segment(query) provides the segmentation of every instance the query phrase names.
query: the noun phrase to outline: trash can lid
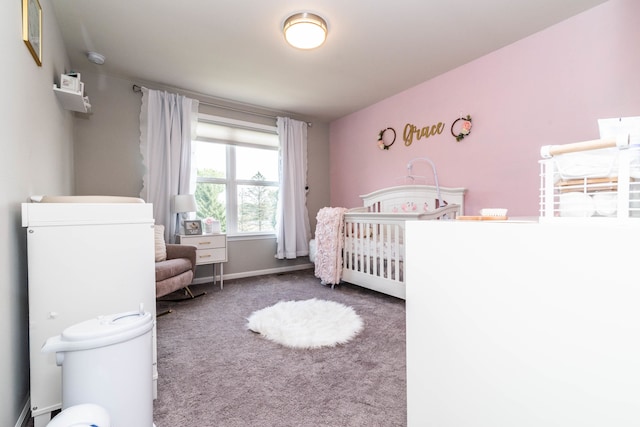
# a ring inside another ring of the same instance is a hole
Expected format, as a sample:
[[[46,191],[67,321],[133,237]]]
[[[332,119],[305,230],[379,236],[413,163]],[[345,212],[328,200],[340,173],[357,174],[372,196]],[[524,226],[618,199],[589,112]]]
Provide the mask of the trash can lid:
[[[154,323],[151,313],[143,312],[142,305],[139,311],[135,311],[99,317],[82,322],[67,328],[59,335],[48,338],[41,349],[42,353],[77,351],[103,347],[126,342],[150,332]]]
[[[61,336],[61,341],[85,341],[111,337],[124,334],[129,335],[129,332],[139,329],[141,334],[152,328],[152,319],[150,313],[135,311],[123,313],[101,316],[71,326],[63,330]]]

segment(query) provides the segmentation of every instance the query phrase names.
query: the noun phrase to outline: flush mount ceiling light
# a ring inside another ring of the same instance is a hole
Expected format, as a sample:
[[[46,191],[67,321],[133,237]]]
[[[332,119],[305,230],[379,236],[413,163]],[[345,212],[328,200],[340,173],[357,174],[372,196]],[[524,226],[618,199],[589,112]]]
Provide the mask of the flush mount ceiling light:
[[[312,13],[305,12],[303,13],[297,13],[288,17],[285,21],[283,26],[283,30],[286,41],[292,46],[301,49],[313,49],[323,44],[327,35],[327,25],[325,20],[321,17]]]
[[[89,51],[91,52],[87,52],[87,57],[89,61],[95,64],[99,65],[103,65],[105,62],[105,56],[101,54],[95,52]]]

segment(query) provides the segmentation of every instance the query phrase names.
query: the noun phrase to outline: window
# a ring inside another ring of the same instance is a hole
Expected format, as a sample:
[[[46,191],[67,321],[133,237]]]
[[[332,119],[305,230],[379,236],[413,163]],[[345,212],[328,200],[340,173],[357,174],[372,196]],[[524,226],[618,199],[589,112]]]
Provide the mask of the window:
[[[212,217],[220,221],[222,230],[230,235],[243,234],[273,234],[275,230],[276,209],[279,186],[279,140],[276,127],[200,114],[196,139],[193,143],[192,167],[195,171],[196,179],[196,188],[195,195],[198,206],[197,218],[202,219]]]

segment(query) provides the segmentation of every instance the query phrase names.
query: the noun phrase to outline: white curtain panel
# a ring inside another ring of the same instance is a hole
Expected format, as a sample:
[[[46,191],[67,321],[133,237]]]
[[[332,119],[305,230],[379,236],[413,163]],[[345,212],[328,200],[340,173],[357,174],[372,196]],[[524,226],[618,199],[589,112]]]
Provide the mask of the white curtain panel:
[[[199,101],[168,92],[149,89],[142,87],[142,104],[140,116],[140,146],[145,170],[143,176],[143,186],[140,197],[153,205],[154,223],[165,226],[165,240],[174,243],[176,232],[179,228],[179,219],[177,214],[171,212],[172,197],[179,194],[190,194],[195,185],[191,172],[191,142],[195,134]]]
[[[277,117],[277,126],[280,142],[280,188],[278,202],[276,228],[277,243],[276,258],[281,259],[292,259],[298,256],[307,256],[309,252],[310,226],[306,202],[307,164],[307,123],[283,117]]]

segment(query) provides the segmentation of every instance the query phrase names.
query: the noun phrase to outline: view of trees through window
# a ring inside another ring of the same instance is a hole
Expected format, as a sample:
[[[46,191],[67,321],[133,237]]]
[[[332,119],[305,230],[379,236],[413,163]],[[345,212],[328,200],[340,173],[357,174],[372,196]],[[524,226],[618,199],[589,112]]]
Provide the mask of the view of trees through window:
[[[236,231],[240,233],[265,232],[275,232],[276,214],[278,195],[278,187],[266,181],[264,176],[259,170],[248,180],[237,181],[237,218]],[[228,232],[226,200],[227,202],[226,184],[219,181],[224,181],[224,173],[213,169],[197,169],[198,181],[196,187],[195,196],[197,204],[197,219],[213,218],[220,221],[221,231]]]
[[[236,121],[213,116],[201,115],[197,129],[197,135],[192,144],[192,167],[196,177],[195,197],[197,204],[197,219],[214,218],[220,222],[221,231],[231,235],[238,234],[273,233],[275,229],[279,184],[279,139],[275,129],[268,126]]]
[[[238,188],[238,203],[239,207],[238,218],[238,232],[256,232],[275,231],[277,197],[278,192],[276,188],[256,184],[254,185],[240,185]],[[255,181],[265,181],[264,176],[258,171],[251,179]]]
[[[202,219],[209,218],[213,218],[220,221],[222,231],[226,232],[227,228],[226,223],[226,210],[225,205],[226,197],[224,184],[220,184],[208,182],[198,182],[196,186],[195,196],[197,205],[197,209],[196,217]],[[198,177],[209,178],[224,178],[224,173],[210,169],[197,169]]]
[[[237,231],[241,233],[262,232],[275,231],[276,221],[276,209],[278,202],[278,189],[269,186],[259,185],[258,181],[264,181],[264,176],[258,171],[251,179],[258,182],[253,185],[238,185],[238,218]],[[206,182],[197,182],[195,195],[198,211],[196,216],[201,219],[214,218],[220,221],[220,227],[223,232],[227,232],[227,218],[225,204],[226,197],[225,192],[225,185]],[[213,177],[221,173],[214,170],[208,169],[199,172],[202,176]]]

